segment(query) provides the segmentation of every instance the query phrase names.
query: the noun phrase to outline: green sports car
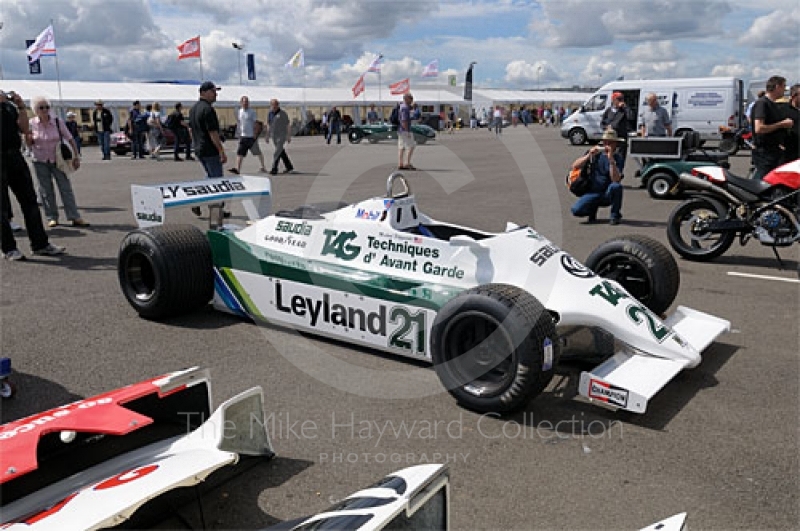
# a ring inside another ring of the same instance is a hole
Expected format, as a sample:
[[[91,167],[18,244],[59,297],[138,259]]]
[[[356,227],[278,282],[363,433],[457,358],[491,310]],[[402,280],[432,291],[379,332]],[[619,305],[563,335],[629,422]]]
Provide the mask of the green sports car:
[[[348,135],[349,142],[356,144],[365,139],[371,143],[376,143],[381,140],[397,139],[397,126],[387,123],[379,123],[381,124],[354,125],[349,128]],[[417,144],[423,144],[436,137],[436,133],[434,129],[426,125],[420,124],[412,124],[411,128]]]

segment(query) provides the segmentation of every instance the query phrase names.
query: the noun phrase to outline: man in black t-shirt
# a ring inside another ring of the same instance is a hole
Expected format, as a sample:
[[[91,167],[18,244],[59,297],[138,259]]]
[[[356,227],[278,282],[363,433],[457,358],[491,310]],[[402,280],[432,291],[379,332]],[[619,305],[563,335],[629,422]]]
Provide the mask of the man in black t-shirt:
[[[784,145],[785,149],[783,159],[783,163],[787,163],[796,160],[800,157],[800,84],[795,84],[790,89],[790,97],[788,102],[779,104],[784,117],[792,119],[794,125],[787,130]]]
[[[33,254],[53,256],[63,254],[66,248],[51,244],[45,231],[32,181],[29,167],[21,153],[21,134],[29,135],[29,122],[23,99],[17,94],[0,91],[0,191],[2,195],[0,219],[2,223],[0,237],[3,257],[8,260],[15,261],[25,260],[25,256],[19,250],[9,222],[10,211],[9,191],[13,192],[17,199],[24,217],[25,223]]]
[[[212,82],[206,81],[199,87],[200,99],[190,110],[189,119],[195,154],[209,178],[223,177],[223,165],[228,161],[221,141],[219,124],[216,112],[212,104],[216,101],[218,88]]]
[[[786,130],[792,128],[794,121],[790,118],[785,118],[775,101],[783,96],[787,80],[781,76],[773,76],[767,80],[765,96],[756,101],[751,112],[751,117],[755,139],[755,148],[752,152],[751,159],[755,169],[752,178],[761,179],[773,169],[782,164],[784,153],[784,143],[786,136]]]
[[[175,106],[175,110],[171,113],[167,119],[166,125],[173,133],[175,138],[174,151],[174,161],[183,161],[179,156],[183,150],[186,154],[185,160],[194,160],[191,154],[191,145],[189,132],[186,124],[184,115],[182,113],[182,103],[178,102]]]

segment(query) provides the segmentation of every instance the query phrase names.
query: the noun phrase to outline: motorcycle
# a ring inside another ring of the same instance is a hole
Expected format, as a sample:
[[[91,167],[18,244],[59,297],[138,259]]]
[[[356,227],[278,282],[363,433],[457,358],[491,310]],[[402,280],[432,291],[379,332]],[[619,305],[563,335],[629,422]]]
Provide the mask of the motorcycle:
[[[773,249],[779,264],[783,265],[777,251],[777,247],[788,247],[800,240],[800,159],[778,167],[766,175],[762,181],[737,177],[725,168],[708,166],[694,168],[690,174],[684,173],[680,175],[680,182],[685,189],[700,192],[677,206],[669,216],[667,234],[669,243],[678,254],[690,260],[708,261],[720,256],[727,251],[738,235],[740,244],[744,245],[752,238]]]
[[[755,148],[752,130],[748,127],[743,127],[736,129],[721,125],[719,129],[722,136],[718,149],[730,156],[734,156],[741,149],[753,149]]]

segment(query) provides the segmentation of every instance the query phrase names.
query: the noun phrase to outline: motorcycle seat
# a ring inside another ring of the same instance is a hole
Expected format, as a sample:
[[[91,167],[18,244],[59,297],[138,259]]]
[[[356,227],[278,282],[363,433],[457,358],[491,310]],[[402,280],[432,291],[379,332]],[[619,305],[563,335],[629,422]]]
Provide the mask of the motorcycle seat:
[[[772,185],[760,179],[750,179],[738,177],[728,172],[726,177],[728,182],[755,195],[759,195],[765,191],[772,187]]]

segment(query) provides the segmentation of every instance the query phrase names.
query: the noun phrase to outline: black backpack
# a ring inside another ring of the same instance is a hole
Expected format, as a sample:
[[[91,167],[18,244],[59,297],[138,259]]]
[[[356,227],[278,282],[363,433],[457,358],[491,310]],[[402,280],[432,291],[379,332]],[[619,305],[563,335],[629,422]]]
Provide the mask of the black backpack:
[[[400,119],[399,115],[400,109],[400,104],[397,104],[396,106],[391,112],[389,120],[391,124],[395,126],[399,126],[400,124]]]
[[[590,159],[584,164],[582,168],[574,169],[570,170],[566,178],[566,185],[570,192],[579,197],[583,196],[591,190],[592,182],[592,178],[596,161],[596,157],[590,157]]]

